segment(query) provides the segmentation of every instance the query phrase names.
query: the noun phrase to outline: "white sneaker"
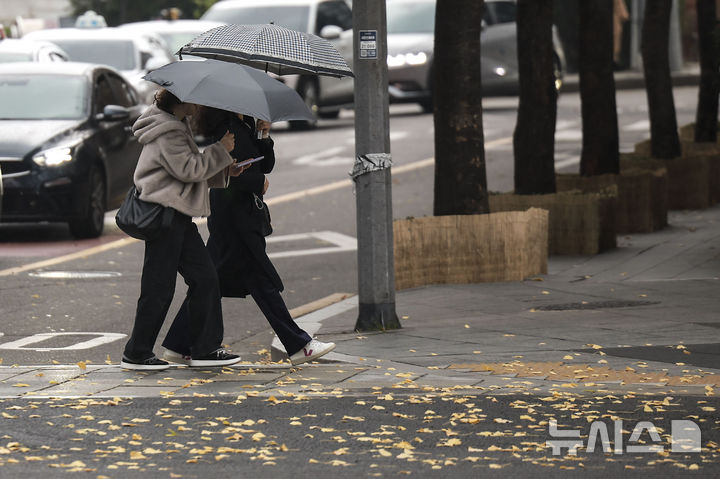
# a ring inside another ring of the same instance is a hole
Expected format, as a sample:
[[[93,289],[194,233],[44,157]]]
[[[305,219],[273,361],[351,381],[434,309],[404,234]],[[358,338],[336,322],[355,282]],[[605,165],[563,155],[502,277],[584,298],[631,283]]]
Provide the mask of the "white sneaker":
[[[291,356],[290,357],[291,365],[298,365],[318,358],[330,352],[336,348],[336,344],[331,342],[326,343],[313,339],[305,345],[305,347]]]
[[[163,354],[163,359],[170,362],[180,364],[186,365],[190,365],[191,356],[187,355],[183,355],[172,350],[166,349]]]

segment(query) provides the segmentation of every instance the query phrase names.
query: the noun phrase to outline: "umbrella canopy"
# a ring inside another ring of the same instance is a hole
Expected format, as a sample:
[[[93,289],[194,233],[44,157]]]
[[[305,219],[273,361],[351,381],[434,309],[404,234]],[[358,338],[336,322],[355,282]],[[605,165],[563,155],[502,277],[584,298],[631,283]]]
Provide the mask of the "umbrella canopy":
[[[312,120],[313,115],[296,91],[277,80],[259,71],[240,64],[211,60],[181,61],[168,64],[145,75],[144,79],[155,83],[168,90],[184,102],[209,106],[244,114],[267,121],[296,120]]]
[[[345,76],[354,77],[353,73],[335,47],[327,40],[312,34],[298,31],[271,24],[255,25],[240,25],[230,24],[214,28],[203,33],[181,48],[177,53],[180,57],[184,54],[246,64],[253,67],[280,75],[287,74],[313,74],[340,77]]]

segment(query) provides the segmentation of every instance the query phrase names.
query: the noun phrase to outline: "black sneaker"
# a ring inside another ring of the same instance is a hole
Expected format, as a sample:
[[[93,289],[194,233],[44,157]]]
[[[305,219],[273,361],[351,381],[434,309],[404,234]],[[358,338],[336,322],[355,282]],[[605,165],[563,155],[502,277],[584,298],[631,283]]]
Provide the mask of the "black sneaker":
[[[229,353],[223,349],[219,349],[211,353],[198,357],[193,357],[189,362],[189,366],[193,367],[224,366],[235,364],[241,360],[240,356]]]
[[[162,370],[167,369],[171,366],[168,362],[158,359],[155,355],[147,359],[138,361],[136,360],[130,359],[123,355],[120,365],[123,369],[138,370]]]

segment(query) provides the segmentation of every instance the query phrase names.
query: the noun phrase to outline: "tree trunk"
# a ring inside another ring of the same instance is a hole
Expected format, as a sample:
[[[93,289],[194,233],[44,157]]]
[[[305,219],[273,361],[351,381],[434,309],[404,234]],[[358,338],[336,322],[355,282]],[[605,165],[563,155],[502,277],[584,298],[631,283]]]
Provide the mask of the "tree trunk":
[[[480,50],[480,38],[483,1],[469,0],[438,0],[436,7],[433,83],[435,150],[434,215],[476,214],[489,212],[482,117]],[[455,12],[464,12],[460,16]]]
[[[651,142],[651,153],[654,158],[670,159],[680,156],[681,152],[673,95],[669,63],[669,35],[672,0],[654,0],[645,2],[645,14],[643,23],[641,51],[643,63],[649,110]]]
[[[716,6],[715,0],[697,0],[696,6],[698,26],[700,67],[701,71],[695,129],[695,142],[716,142],[718,125],[718,97],[720,93],[720,60],[715,38],[717,25]]]
[[[579,71],[582,120],[582,150],[579,173],[583,176],[592,176],[610,173],[619,174],[619,139],[613,68],[613,0],[583,0],[579,2],[580,25],[579,40]]]
[[[514,146],[514,184],[516,194],[538,194],[555,193],[554,142],[557,108],[557,94],[553,69],[552,21],[553,15],[552,0],[517,0],[517,48],[520,86],[518,116],[513,140]]]

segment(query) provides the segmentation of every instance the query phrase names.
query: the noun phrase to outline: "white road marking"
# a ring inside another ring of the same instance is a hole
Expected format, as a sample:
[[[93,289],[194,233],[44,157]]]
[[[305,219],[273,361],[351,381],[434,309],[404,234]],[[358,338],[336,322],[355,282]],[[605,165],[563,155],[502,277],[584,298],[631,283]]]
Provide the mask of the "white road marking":
[[[396,140],[400,140],[408,136],[408,132],[402,131],[391,131],[390,134],[390,140],[392,141]]]
[[[325,242],[333,244],[335,246],[277,252],[267,254],[271,258],[280,258],[302,256],[322,254],[353,251],[357,250],[357,239],[340,233],[327,231],[279,236],[272,236],[267,238],[267,243],[272,243],[304,240],[311,239],[318,239]]]
[[[559,169],[565,167],[578,164],[580,163],[580,156],[573,156],[566,159],[558,161],[555,162],[555,168]]]
[[[123,247],[138,241],[133,238],[126,238],[83,250],[73,253],[46,260],[4,270],[0,270],[0,277],[17,274],[25,271],[42,268],[62,263],[76,259],[83,258],[99,253],[113,249]]]
[[[581,141],[583,136],[581,130],[575,129],[568,129],[566,130],[560,130],[556,131],[555,136],[555,141]]]
[[[496,140],[486,141],[484,144],[485,149],[488,150],[507,145],[513,142],[513,137],[503,137],[505,138],[494,139]]]
[[[0,349],[9,350],[49,351],[76,350],[88,349],[116,341],[127,336],[126,334],[118,333],[86,332],[58,332],[54,333],[40,333],[3,344],[0,344]],[[48,340],[58,336],[97,336],[94,338],[63,347],[56,347],[34,348],[26,346]]]
[[[293,164],[302,165],[321,166],[325,166],[341,164],[352,164],[354,160],[352,157],[338,156],[339,153],[347,150],[346,146],[339,146],[326,149],[320,152],[302,156],[297,158],[292,161]]]
[[[621,129],[624,131],[650,131],[650,124],[649,120],[643,120],[624,126]]]
[[[557,120],[556,123],[556,131],[561,130],[573,128],[577,127],[577,126],[581,123],[576,120]]]

